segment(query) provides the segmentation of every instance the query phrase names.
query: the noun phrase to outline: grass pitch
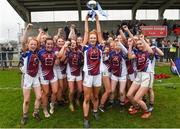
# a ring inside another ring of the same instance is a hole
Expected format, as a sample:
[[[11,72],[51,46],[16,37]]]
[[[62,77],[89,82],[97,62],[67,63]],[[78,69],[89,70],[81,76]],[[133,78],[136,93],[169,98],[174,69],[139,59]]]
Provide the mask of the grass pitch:
[[[161,67],[156,67],[156,73],[166,73],[171,75],[171,78],[167,79],[162,79],[162,81],[154,81],[155,101],[155,108],[150,119],[144,120],[140,118],[141,113],[134,116],[129,115],[127,111],[128,106],[122,113],[118,108],[113,108],[104,113],[99,112],[100,117],[100,121],[95,121],[90,114],[90,122],[92,128],[176,128],[180,127],[180,78],[177,76],[171,74],[169,67],[165,66]],[[21,126],[20,123],[22,112],[22,102],[23,100],[22,91],[20,87],[20,81],[21,75],[18,70],[6,70],[4,71],[0,70],[0,128],[19,128],[21,127],[28,128],[83,128],[83,115],[82,108],[78,108],[74,113],[70,112],[68,106],[62,107],[58,106],[55,113],[49,119],[45,119],[41,110],[41,117],[44,119],[40,122],[36,122],[32,116],[34,96],[32,92],[32,102],[30,107],[29,116],[29,120],[26,126]]]

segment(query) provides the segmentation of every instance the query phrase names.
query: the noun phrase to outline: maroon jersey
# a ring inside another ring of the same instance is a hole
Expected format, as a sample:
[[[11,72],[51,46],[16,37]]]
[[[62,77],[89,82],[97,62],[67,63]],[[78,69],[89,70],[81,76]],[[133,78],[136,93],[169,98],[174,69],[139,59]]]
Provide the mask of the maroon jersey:
[[[75,76],[79,76],[81,71],[82,61],[83,59],[82,52],[78,51],[71,51],[71,49],[68,53],[68,61],[70,68],[71,75]]]
[[[120,77],[122,73],[122,53],[120,52],[112,51],[110,54],[111,69],[112,74],[118,77]]]
[[[33,51],[26,51],[26,53],[22,55],[24,59],[24,64],[27,66],[24,66],[25,68],[26,73],[32,77],[35,77],[37,75],[38,71],[39,64],[39,60],[37,51],[31,52]]]
[[[66,74],[67,64],[67,56],[64,61],[60,61],[59,66],[62,74]]]
[[[148,52],[146,51],[138,51],[134,54],[136,55],[137,66],[137,70],[140,72],[146,72],[152,69],[149,68],[150,64],[150,56]]]
[[[111,68],[111,62],[109,58],[108,59],[103,61],[103,62],[107,68],[109,72],[111,71],[110,66]],[[104,59],[105,57],[108,58],[106,57],[110,55],[108,54],[109,55],[103,54]]]
[[[134,72],[134,66],[133,61],[135,60],[131,60],[130,59],[126,60],[126,62],[127,70],[128,74],[133,74]]]
[[[84,68],[86,72],[86,69],[88,69],[88,74],[91,75],[96,75],[100,74],[100,66],[101,60],[102,56],[101,58],[102,47],[99,45],[98,45],[94,47],[93,48],[90,44],[87,46],[85,46],[84,51],[86,56],[84,61],[88,62],[86,63],[88,64],[84,63]]]
[[[38,53],[39,57],[39,58],[41,62],[42,71],[44,79],[46,80],[50,80],[54,78],[54,73],[53,69],[56,57],[54,51],[49,51],[51,52],[44,50],[46,49],[43,49]]]

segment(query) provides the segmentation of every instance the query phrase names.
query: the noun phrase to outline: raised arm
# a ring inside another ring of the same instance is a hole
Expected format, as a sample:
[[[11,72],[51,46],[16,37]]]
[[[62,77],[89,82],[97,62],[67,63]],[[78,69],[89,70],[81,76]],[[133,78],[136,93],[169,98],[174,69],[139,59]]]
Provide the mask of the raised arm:
[[[149,44],[145,41],[144,36],[142,33],[140,36],[140,40],[144,43],[145,47],[148,52],[148,53],[153,55],[154,53],[152,49]]]
[[[157,47],[155,47],[156,51],[157,52],[159,56],[164,56],[164,54],[161,49],[160,49]]]
[[[121,42],[119,42],[117,43],[119,47],[122,51],[123,53],[127,55],[128,53],[128,51]]]
[[[133,43],[134,43],[132,38],[129,38],[128,41],[128,47],[129,45],[128,53],[128,57],[129,59],[133,59],[136,58],[136,55],[132,53]]]
[[[37,38],[36,38],[39,43],[41,42],[41,38],[45,33],[40,27],[38,30],[39,32]]]
[[[126,24],[125,26],[124,24],[123,28],[128,34],[130,38],[133,38],[133,35]]]
[[[101,33],[101,28],[98,15],[96,14],[95,18],[96,20],[96,28],[97,32],[98,40],[99,43],[103,43],[102,32]]]
[[[83,46],[87,44],[89,36],[89,31],[88,18],[89,18],[88,13],[85,20],[85,26],[84,35],[84,39],[82,44]]]
[[[29,23],[26,27],[22,37],[21,39],[22,49],[24,51],[26,51],[27,47],[26,44],[28,41],[28,35],[29,31],[33,26],[34,25]]]
[[[123,42],[123,43],[127,43],[127,39],[122,29],[120,27],[119,32],[122,38]]]
[[[71,39],[76,39],[77,37],[75,33],[75,25],[73,23],[70,28],[70,32],[68,38]]]
[[[66,41],[64,45],[61,49],[57,55],[58,58],[63,58],[63,57],[65,54],[66,50],[68,47],[70,43],[70,41]]]

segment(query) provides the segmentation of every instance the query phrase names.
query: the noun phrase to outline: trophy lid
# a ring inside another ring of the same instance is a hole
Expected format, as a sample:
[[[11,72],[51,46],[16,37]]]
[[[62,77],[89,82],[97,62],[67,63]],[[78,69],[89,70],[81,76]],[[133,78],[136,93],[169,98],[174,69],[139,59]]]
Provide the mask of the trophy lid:
[[[95,0],[91,0],[86,4],[89,6],[93,8],[95,8],[97,3]]]

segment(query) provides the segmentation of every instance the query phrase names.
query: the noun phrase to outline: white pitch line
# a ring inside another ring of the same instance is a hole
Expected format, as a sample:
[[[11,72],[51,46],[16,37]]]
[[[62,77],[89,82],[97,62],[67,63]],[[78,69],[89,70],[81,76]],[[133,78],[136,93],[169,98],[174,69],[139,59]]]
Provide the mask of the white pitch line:
[[[158,86],[159,85],[160,86],[173,85],[180,85],[180,83],[157,83],[159,84],[155,83],[157,84],[152,84]]]
[[[6,87],[1,88],[0,86],[0,90],[19,90],[23,88],[17,88],[8,87],[4,88]]]

